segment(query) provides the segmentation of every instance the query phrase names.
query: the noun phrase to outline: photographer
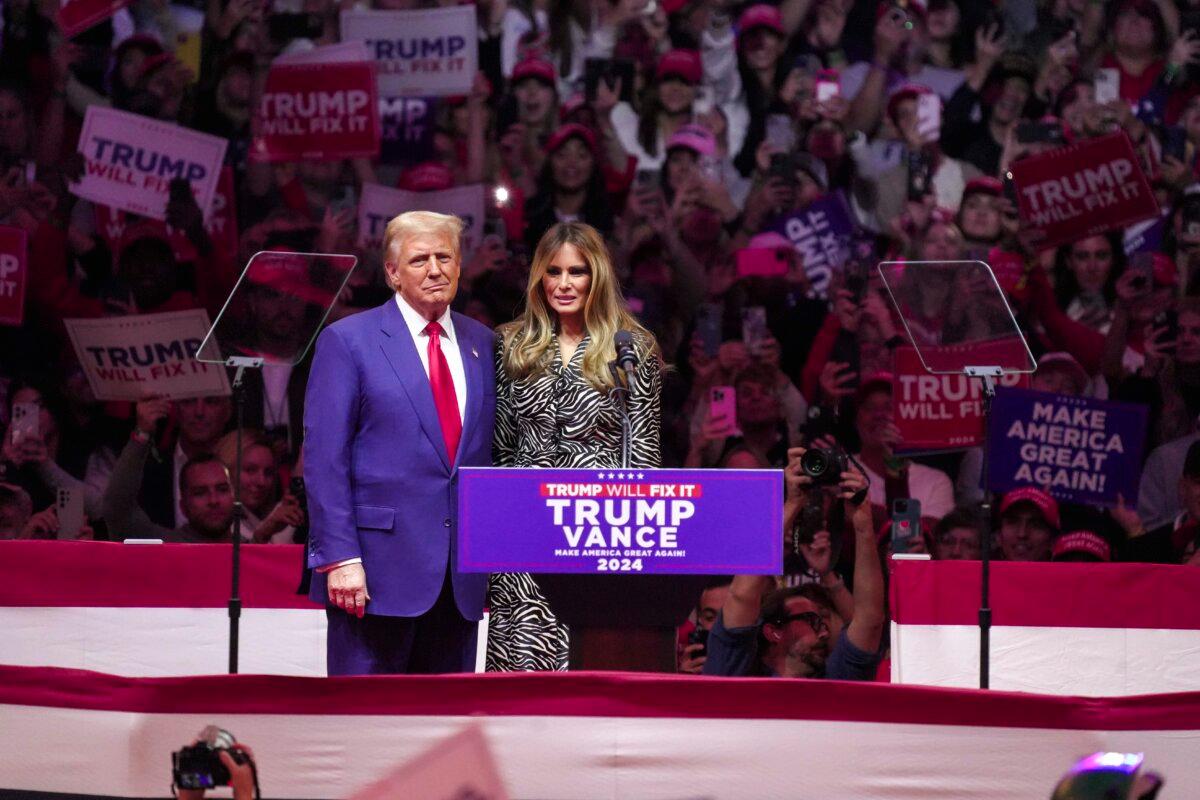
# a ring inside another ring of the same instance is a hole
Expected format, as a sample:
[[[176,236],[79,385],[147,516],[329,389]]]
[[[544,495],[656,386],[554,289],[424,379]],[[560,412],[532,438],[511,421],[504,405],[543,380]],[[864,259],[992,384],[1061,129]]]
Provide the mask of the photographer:
[[[855,534],[855,587],[852,618],[831,643],[830,625],[834,604],[826,589],[810,586],[778,590],[763,597],[772,584],[771,576],[735,575],[727,599],[709,637],[703,674],[735,676],[813,677],[843,680],[871,680],[876,675],[885,620],[883,571],[875,544],[870,505],[866,502],[867,480],[855,466],[840,474],[841,481],[828,489],[843,501]],[[800,464],[805,448],[791,448],[785,476],[789,496],[785,511],[785,527],[790,526],[809,491],[813,491],[813,479],[804,474]]]
[[[256,768],[252,749],[246,745],[234,742],[231,734],[213,726],[208,726],[201,733],[202,738],[194,740],[179,752],[173,754],[172,788],[178,800],[200,800],[205,797],[205,789],[181,788],[180,784],[215,781],[221,786],[231,786],[233,800],[256,800],[260,795],[257,784]]]

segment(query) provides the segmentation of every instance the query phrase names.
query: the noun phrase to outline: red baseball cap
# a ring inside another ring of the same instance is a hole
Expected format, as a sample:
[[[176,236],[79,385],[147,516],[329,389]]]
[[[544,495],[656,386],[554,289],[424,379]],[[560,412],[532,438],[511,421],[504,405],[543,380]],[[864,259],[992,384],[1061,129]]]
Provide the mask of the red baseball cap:
[[[930,94],[933,92],[928,88],[918,84],[904,84],[891,93],[887,101],[886,112],[887,115],[894,123],[896,111],[900,103],[910,99],[914,99],[922,95]]]
[[[1178,285],[1179,279],[1175,262],[1166,254],[1155,251],[1152,255],[1152,277],[1156,286],[1167,287],[1174,287]]]
[[[445,164],[435,161],[426,161],[404,170],[399,177],[398,187],[404,190],[418,192],[426,192],[443,190],[451,188],[454,184],[453,176],[450,170]]]
[[[1004,496],[1000,504],[999,511],[1001,515],[1014,505],[1025,502],[1030,503],[1036,507],[1046,521],[1057,530],[1060,526],[1060,516],[1058,504],[1048,493],[1036,487],[1026,486],[1011,491]]]
[[[556,87],[556,72],[553,64],[543,58],[535,57],[529,57],[519,62],[514,66],[510,82],[514,84],[526,78],[536,78],[552,87]]]
[[[867,396],[876,391],[883,389],[891,393],[893,384],[893,373],[885,371],[877,371],[866,376],[861,380],[855,395],[856,402],[861,403]]]
[[[1055,542],[1052,549],[1052,560],[1066,560],[1060,557],[1071,555],[1076,556],[1085,556],[1090,557],[1080,560],[1112,561],[1111,545],[1102,537],[1092,531],[1080,530],[1061,535]]]
[[[782,36],[786,36],[782,15],[779,9],[775,6],[764,3],[757,3],[746,8],[738,19],[738,37],[758,28],[766,28]]]
[[[710,156],[716,154],[716,141],[711,131],[702,125],[692,124],[687,124],[680,127],[668,140],[666,144],[667,151],[682,147],[691,150],[699,155]]]
[[[987,194],[998,197],[1003,195],[1003,184],[1001,180],[990,176],[981,176],[968,181],[964,188],[962,195],[964,201],[969,194],[980,193]]]
[[[660,81],[668,77],[677,77],[692,85],[701,83],[703,75],[701,58],[698,52],[691,50],[676,49],[666,52],[659,61],[656,71],[656,78]]]
[[[161,68],[176,61],[175,56],[171,53],[161,52],[147,57],[146,57],[139,69],[137,76],[137,81],[141,81],[146,79]]]
[[[554,131],[546,142],[544,148],[545,152],[552,153],[556,151],[571,138],[579,137],[588,147],[593,153],[597,152],[598,147],[595,133],[588,127],[579,123],[568,123],[561,126]]]

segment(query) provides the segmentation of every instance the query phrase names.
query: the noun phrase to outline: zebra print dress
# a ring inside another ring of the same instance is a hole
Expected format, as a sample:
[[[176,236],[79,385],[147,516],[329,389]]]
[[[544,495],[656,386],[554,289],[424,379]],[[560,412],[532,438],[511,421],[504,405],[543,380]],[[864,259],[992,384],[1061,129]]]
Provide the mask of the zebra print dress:
[[[546,370],[518,381],[508,377],[503,367],[503,343],[498,336],[496,356],[497,396],[493,457],[496,466],[613,469],[620,467],[621,429],[619,410],[614,400],[595,390],[583,377],[579,369],[591,337],[584,337],[564,367],[556,337],[552,345],[553,361]],[[486,671],[566,670],[568,661],[568,629],[556,619],[539,587],[529,574],[492,574],[489,584],[489,618]],[[660,466],[661,406],[662,370],[650,342],[643,337],[634,337],[640,360],[629,403],[632,427],[631,466],[649,468]]]

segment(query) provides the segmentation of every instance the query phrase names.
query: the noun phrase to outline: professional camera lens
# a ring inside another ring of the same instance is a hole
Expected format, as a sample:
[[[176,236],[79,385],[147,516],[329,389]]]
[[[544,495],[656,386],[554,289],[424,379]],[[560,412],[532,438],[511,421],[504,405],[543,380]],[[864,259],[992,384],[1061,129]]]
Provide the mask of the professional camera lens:
[[[806,451],[801,458],[801,467],[805,474],[810,477],[815,479],[819,478],[828,471],[830,464],[829,458],[824,450],[818,448],[814,448]]]

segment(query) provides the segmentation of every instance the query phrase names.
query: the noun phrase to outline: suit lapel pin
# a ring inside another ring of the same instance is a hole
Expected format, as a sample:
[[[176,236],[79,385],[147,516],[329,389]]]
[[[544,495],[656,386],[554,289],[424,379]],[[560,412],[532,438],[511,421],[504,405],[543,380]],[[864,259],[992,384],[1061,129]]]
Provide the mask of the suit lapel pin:
[[[479,357],[477,349],[474,347],[472,347],[471,351],[474,358],[478,358]]]

